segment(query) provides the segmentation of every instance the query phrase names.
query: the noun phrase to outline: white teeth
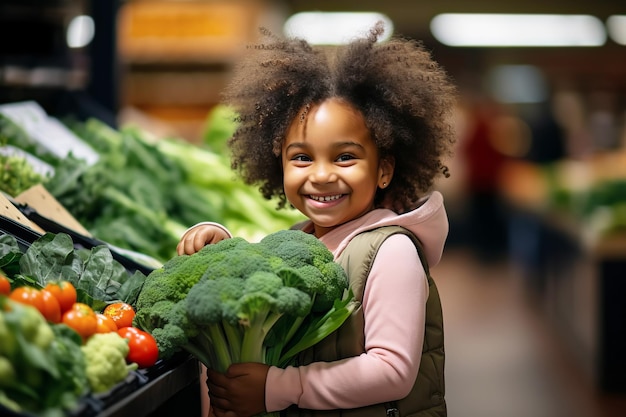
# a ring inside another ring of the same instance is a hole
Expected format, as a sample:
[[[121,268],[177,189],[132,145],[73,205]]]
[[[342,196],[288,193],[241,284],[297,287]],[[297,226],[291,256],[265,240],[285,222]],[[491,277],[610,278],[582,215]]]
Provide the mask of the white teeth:
[[[341,198],[342,195],[326,196],[317,196],[311,195],[310,198],[317,201],[325,201],[323,202],[335,200]]]

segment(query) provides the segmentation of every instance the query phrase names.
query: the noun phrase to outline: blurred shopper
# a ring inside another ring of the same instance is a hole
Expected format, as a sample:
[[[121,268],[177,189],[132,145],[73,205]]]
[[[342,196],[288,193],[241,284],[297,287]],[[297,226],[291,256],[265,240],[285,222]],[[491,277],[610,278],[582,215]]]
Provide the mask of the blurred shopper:
[[[563,159],[566,155],[566,145],[564,131],[555,116],[554,110],[551,102],[537,103],[530,116],[527,116],[527,122],[531,131],[531,139],[530,148],[524,159],[530,162],[538,164],[548,164]]]
[[[507,240],[507,224],[500,191],[500,176],[507,158],[500,150],[498,142],[508,139],[497,136],[500,130],[496,129],[496,124],[502,115],[502,110],[496,102],[483,95],[476,95],[468,98],[465,134],[460,138],[459,157],[463,158],[466,177],[466,187],[467,209],[465,221],[465,239],[470,248],[481,261],[490,262],[499,260],[506,254]]]

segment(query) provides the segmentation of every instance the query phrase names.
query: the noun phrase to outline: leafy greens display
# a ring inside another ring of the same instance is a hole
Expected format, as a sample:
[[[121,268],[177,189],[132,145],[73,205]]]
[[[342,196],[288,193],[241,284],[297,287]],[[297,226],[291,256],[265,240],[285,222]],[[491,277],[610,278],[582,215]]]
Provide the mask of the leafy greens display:
[[[51,154],[32,140],[25,131],[0,113],[0,145],[9,144],[29,152],[54,167],[54,174],[41,180],[47,190],[96,238],[117,247],[141,253],[163,262],[175,255],[175,248],[179,238],[186,228],[196,223],[209,220],[222,223],[236,235],[255,241],[269,233],[289,227],[303,218],[294,210],[276,210],[276,202],[265,200],[256,189],[235,178],[225,153],[218,153],[205,145],[196,145],[178,138],[153,138],[141,128],[128,125],[116,130],[96,119],[84,121],[64,120],[66,126],[100,155],[97,162],[91,164],[70,154],[62,159]],[[222,119],[219,130],[227,129]]]

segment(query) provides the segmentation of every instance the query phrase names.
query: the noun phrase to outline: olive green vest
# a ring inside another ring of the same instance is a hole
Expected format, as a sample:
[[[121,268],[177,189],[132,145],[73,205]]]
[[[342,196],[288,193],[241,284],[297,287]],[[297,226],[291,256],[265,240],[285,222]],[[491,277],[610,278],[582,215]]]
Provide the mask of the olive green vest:
[[[286,410],[287,417],[386,417],[443,417],[447,415],[445,398],[444,367],[445,356],[444,351],[443,318],[438,290],[430,274],[421,244],[411,232],[399,226],[386,226],[359,234],[352,239],[344,251],[336,260],[347,272],[357,305],[351,317],[335,332],[302,354],[298,364],[303,365],[316,361],[331,361],[360,355],[365,352],[364,327],[364,317],[361,304],[367,279],[374,259],[380,246],[388,236],[398,233],[405,234],[411,238],[417,249],[428,278],[429,294],[426,306],[426,322],[422,355],[418,376],[410,393],[407,397],[392,402],[353,409],[331,410],[325,411],[302,409],[293,406]]]

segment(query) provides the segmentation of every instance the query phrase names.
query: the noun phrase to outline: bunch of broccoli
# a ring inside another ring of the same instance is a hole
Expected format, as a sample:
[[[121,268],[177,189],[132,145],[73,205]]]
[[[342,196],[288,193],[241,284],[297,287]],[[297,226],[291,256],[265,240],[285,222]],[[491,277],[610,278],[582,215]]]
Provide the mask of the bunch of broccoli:
[[[232,238],[205,247],[195,254],[177,256],[149,274],[137,299],[134,325],[152,334],[157,341],[161,358],[165,359],[180,351],[188,351],[207,367],[224,372],[232,362],[260,362],[283,367],[291,364],[298,353],[320,341],[341,326],[351,313],[353,296],[345,272],[340,265],[334,262],[332,253],[314,236],[295,230],[284,230],[270,234],[257,243],[249,242],[242,238]]]

